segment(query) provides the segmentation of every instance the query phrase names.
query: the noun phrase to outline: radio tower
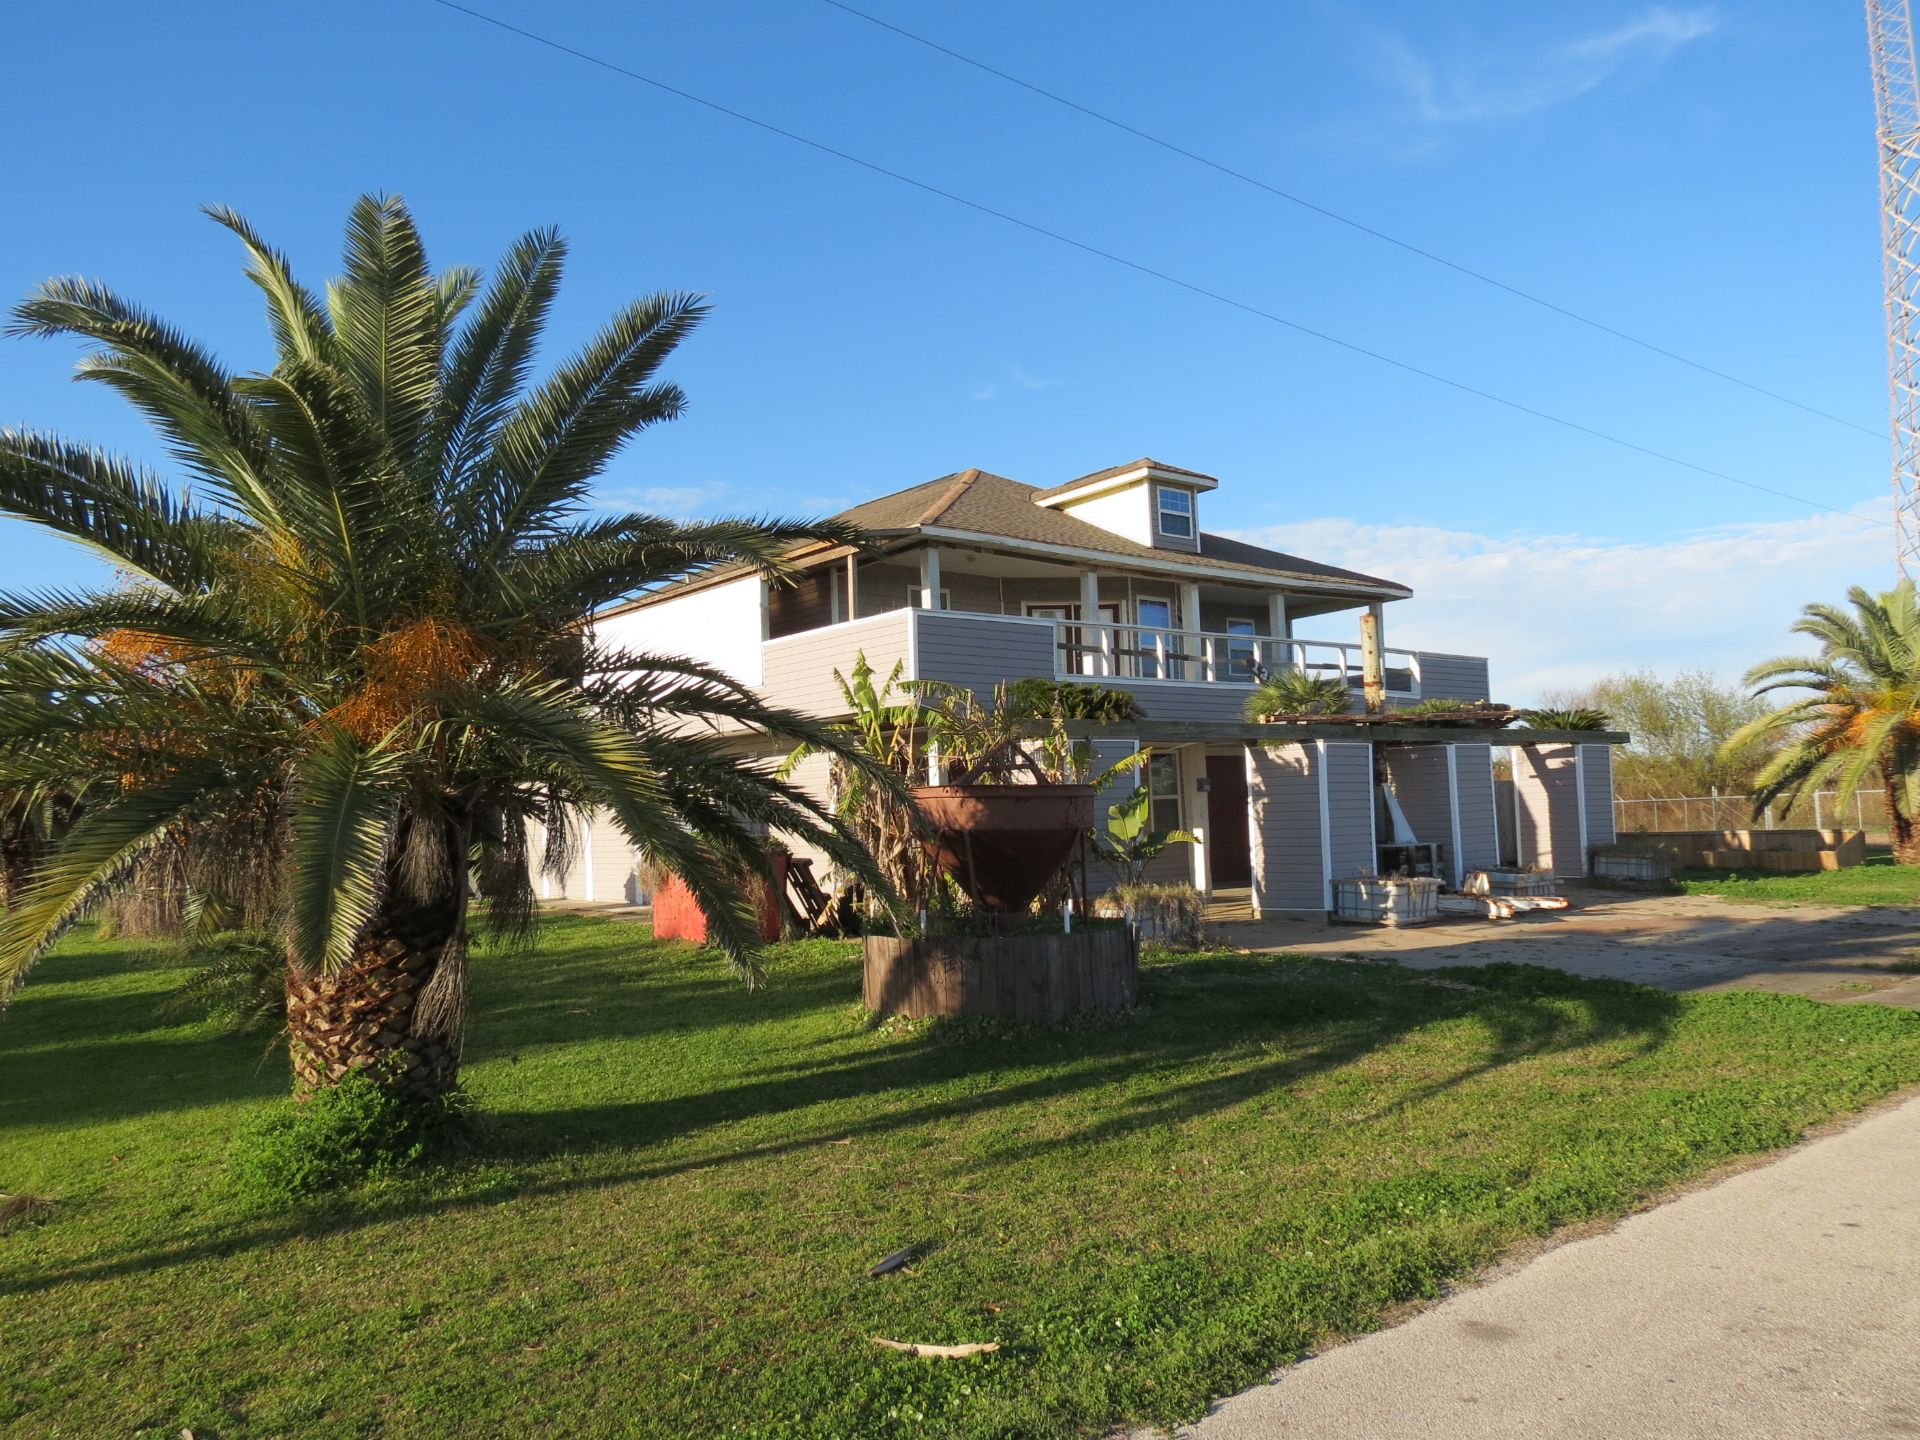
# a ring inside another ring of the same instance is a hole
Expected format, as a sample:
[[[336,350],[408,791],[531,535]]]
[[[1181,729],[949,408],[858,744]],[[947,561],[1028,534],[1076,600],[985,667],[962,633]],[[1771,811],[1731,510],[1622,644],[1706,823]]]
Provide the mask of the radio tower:
[[[1920,373],[1915,372],[1920,360],[1920,74],[1917,70],[1910,0],[1867,0],[1866,9],[1876,103],[1886,315],[1888,342],[1896,560],[1901,575],[1920,573]]]

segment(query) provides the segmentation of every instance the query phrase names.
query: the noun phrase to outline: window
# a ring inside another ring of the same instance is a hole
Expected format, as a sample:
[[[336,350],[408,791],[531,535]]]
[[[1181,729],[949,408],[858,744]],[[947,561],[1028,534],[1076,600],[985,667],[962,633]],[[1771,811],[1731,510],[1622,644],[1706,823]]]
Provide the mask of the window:
[[[1142,679],[1168,678],[1163,670],[1161,656],[1178,648],[1171,630],[1173,609],[1171,600],[1163,598],[1135,597],[1137,673]],[[1171,663],[1164,668],[1172,670]]]
[[[1227,678],[1239,680],[1251,679],[1257,655],[1256,622],[1251,619],[1231,619],[1226,620],[1226,631],[1229,637],[1227,645]]]
[[[1148,782],[1151,793],[1151,829],[1159,832],[1181,829],[1180,777],[1178,756],[1172,752],[1156,751],[1151,756],[1148,767]]]
[[[1191,491],[1157,486],[1158,526],[1160,534],[1173,538],[1190,539],[1194,536],[1194,497]]]

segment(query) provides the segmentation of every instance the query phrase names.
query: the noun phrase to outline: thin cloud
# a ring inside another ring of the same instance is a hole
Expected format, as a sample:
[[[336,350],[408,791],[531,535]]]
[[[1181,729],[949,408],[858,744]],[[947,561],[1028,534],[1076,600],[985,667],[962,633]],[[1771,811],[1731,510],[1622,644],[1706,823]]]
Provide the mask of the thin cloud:
[[[1499,55],[1485,53],[1442,61],[1420,55],[1404,36],[1390,32],[1380,40],[1389,77],[1405,94],[1417,119],[1437,126],[1520,119],[1582,97],[1618,77],[1657,66],[1688,45],[1709,36],[1719,28],[1719,17],[1712,9],[1658,6],[1612,29],[1571,39],[1531,53]]]
[[[1788,629],[1807,602],[1840,601],[1851,584],[1882,590],[1893,583],[1891,530],[1877,534],[1847,515],[1820,515],[1788,521],[1725,526],[1646,543],[1580,535],[1496,535],[1423,526],[1376,526],[1330,518],[1232,532],[1249,541],[1406,583],[1416,594],[1385,611],[1388,646],[1489,656],[1494,695],[1485,698],[1525,704],[1552,690],[1579,688],[1606,675],[1646,667],[1662,673],[1705,667],[1733,680],[1757,661],[1806,648]],[[1350,639],[1351,620],[1334,616],[1299,627],[1306,638]],[[1890,521],[1889,503],[1859,506],[1852,517]]]
[[[1063,378],[1038,375],[1017,364],[1006,366],[1005,377],[1016,390],[1039,391],[1061,387],[1067,383]],[[972,398],[977,401],[990,401],[998,398],[1006,391],[1006,383],[998,380],[979,383],[971,391]]]

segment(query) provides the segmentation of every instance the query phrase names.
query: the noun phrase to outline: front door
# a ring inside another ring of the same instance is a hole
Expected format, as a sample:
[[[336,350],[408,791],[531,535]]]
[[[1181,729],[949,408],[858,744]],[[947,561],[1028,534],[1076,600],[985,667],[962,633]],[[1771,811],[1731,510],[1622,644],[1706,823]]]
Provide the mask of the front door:
[[[1251,886],[1249,798],[1244,757],[1237,755],[1206,756],[1208,823],[1206,839],[1210,887],[1216,890]]]

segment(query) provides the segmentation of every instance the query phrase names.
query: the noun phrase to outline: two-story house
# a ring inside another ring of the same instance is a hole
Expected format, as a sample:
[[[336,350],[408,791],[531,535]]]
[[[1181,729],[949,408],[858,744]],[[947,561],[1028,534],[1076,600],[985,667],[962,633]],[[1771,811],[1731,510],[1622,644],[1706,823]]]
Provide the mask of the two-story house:
[[[1097,743],[1108,757],[1146,745],[1156,827],[1185,827],[1200,838],[1156,861],[1157,878],[1189,880],[1204,891],[1247,890],[1257,912],[1325,911],[1331,878],[1374,871],[1395,819],[1441,849],[1448,879],[1501,860],[1492,746],[1469,731],[1311,727],[1282,734],[1246,723],[1242,710],[1258,674],[1292,667],[1345,679],[1358,696],[1363,662],[1357,618],[1369,610],[1384,637],[1385,607],[1412,594],[1404,585],[1206,532],[1201,520],[1217,479],[1147,458],[1045,488],[971,469],[860,504],[840,515],[876,536],[878,554],[822,545],[793,555],[798,583],[777,585],[746,569],[717,570],[602,611],[594,623],[609,644],[706,660],[785,706],[830,716],[843,706],[837,681],[863,652],[881,677],[900,661],[905,678],[946,680],[986,690],[1001,681],[1039,675],[1124,688],[1137,695],[1144,720]],[[1517,749],[1510,852],[1568,874],[1585,873],[1589,847],[1613,839],[1609,752],[1604,743]],[[1383,648],[1388,705],[1437,696],[1476,701],[1491,694],[1485,657]],[[575,874],[547,883],[549,893],[607,901],[633,897],[633,855],[614,828],[592,824]],[[824,762],[803,775],[825,792]]]

